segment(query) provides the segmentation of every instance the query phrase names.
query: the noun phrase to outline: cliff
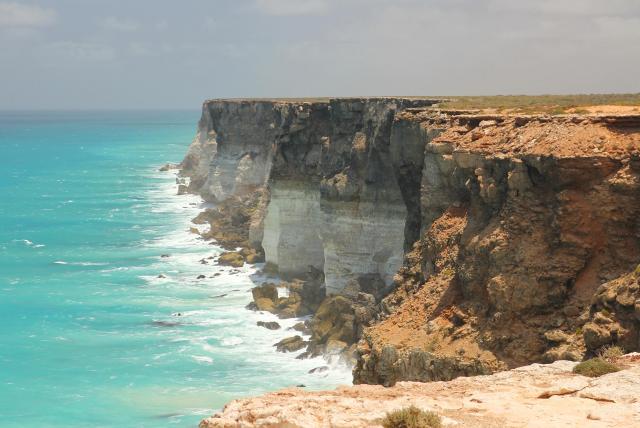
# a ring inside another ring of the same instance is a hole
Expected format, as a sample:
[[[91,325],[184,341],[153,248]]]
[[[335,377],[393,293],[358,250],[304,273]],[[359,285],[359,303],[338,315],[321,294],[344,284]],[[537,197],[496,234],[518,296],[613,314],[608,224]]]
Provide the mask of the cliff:
[[[339,388],[333,391],[308,392],[295,388],[272,393],[259,397],[233,401],[226,406],[223,411],[205,420],[199,425],[203,428],[268,427],[381,427],[386,413],[413,405],[436,413],[442,418],[443,426],[478,428],[507,427],[630,427],[640,425],[640,408],[636,398],[640,392],[640,370],[637,354],[627,356],[625,370],[592,379],[570,372],[576,363],[561,361],[548,365],[532,365],[488,376],[461,378],[447,382],[418,383],[402,382],[390,388],[367,385]]]
[[[266,259],[268,269],[288,280],[300,280],[288,302],[272,301],[297,315],[299,307],[319,309],[310,325],[314,339],[307,352],[314,353],[345,347],[359,339],[353,381],[389,385],[405,380],[444,380],[559,359],[579,360],[608,344],[622,344],[627,351],[639,350],[640,311],[637,267],[640,259],[640,114],[515,115],[437,109],[436,100],[408,98],[324,99],[320,100],[214,100],[205,102],[197,135],[182,165],[182,175],[191,178],[188,188],[218,205],[200,218],[213,224],[210,236],[228,248],[247,247]],[[307,295],[314,295],[314,304],[300,305]]]

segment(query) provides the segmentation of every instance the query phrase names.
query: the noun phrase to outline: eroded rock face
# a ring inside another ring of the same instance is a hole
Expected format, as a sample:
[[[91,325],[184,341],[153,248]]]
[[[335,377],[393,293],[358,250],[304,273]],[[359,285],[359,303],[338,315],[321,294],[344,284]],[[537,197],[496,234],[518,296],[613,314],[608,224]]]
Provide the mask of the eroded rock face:
[[[285,278],[299,277],[310,267],[323,270],[328,294],[365,291],[346,286],[362,283],[364,277],[377,276],[381,281],[372,281],[382,289],[391,287],[395,273],[402,263],[408,212],[401,188],[409,164],[416,161],[417,141],[412,150],[406,150],[400,143],[391,148],[391,134],[395,113],[405,108],[431,105],[433,100],[389,99],[335,99],[327,102],[213,101],[205,103],[198,134],[183,163],[182,174],[191,177],[190,189],[223,206],[229,205],[229,201],[251,199],[250,219],[244,222],[248,243],[263,252],[267,261]],[[220,229],[223,215],[218,215],[216,229]]]
[[[500,426],[541,428],[586,426],[602,428],[607,427],[628,427],[640,425],[640,407],[636,398],[640,392],[640,371],[636,355],[626,357],[626,370],[593,379],[573,374],[571,370],[576,363],[562,360],[549,365],[536,364],[487,376],[460,378],[447,382],[418,383],[402,382],[390,388],[368,385],[342,387],[332,391],[308,392],[295,387],[257,397],[232,401],[219,413],[202,421],[200,428],[227,427],[380,427],[386,413],[414,405],[426,411],[433,411],[442,417],[444,426],[487,428]]]
[[[182,165],[182,174],[191,178],[187,188],[218,204],[200,219],[212,225],[207,235],[230,249],[250,246],[258,259],[264,254],[268,268],[293,283],[311,269],[321,272],[323,279],[315,284],[328,294],[353,300],[363,293],[374,297],[376,311],[348,340],[360,340],[354,381],[389,385],[402,380],[441,380],[463,375],[482,374],[530,363],[566,359],[578,360],[601,344],[637,342],[634,289],[611,285],[606,292],[597,289],[636,268],[640,255],[640,116],[515,116],[434,110],[431,100],[355,98],[319,102],[241,101],[209,101],[204,106],[199,132]],[[321,300],[310,307],[296,290],[288,300],[261,300],[262,307],[286,316],[315,312]],[[357,307],[352,306],[331,322],[339,330],[348,324]],[[349,341],[335,336],[332,350]]]
[[[589,320],[583,328],[584,341],[588,351],[593,354],[603,347],[610,346],[618,346],[627,351],[640,351],[640,265],[634,271],[615,280],[606,283],[601,286],[594,297],[591,306]]]
[[[397,278],[395,291],[381,303],[389,315],[365,334],[354,376],[355,382],[392,384],[398,380],[444,380],[460,375],[479,374],[538,361],[582,358],[585,352],[584,340],[599,346],[611,343],[632,342],[638,338],[612,318],[608,330],[602,314],[599,322],[586,325],[584,339],[581,332],[588,317],[589,305],[601,282],[623,275],[635,266],[640,256],[640,225],[637,220],[640,209],[640,177],[634,161],[640,142],[640,134],[624,126],[625,131],[596,119],[578,124],[566,119],[501,117],[496,120],[462,116],[437,118],[404,112],[400,119],[417,121],[426,127],[447,128],[426,145],[421,191],[422,238],[407,256]],[[608,291],[628,304],[634,299],[633,289]],[[630,325],[631,312],[606,304]]]

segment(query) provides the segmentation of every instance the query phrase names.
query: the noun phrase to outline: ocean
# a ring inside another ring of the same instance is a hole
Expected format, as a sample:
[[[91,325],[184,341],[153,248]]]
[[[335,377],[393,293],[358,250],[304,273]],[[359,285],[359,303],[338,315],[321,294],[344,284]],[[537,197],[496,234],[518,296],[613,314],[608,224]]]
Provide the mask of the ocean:
[[[244,306],[251,301],[250,288],[262,282],[258,267],[246,266],[237,270],[217,266],[208,259],[223,250],[190,232],[191,220],[205,206],[197,195],[176,196],[175,171],[159,172],[158,168],[166,162],[180,162],[195,132],[199,111],[137,111],[97,112],[0,112],[0,356],[0,427],[44,426],[49,427],[192,427],[230,400],[300,384],[311,390],[351,383],[350,371],[339,365],[324,373],[308,373],[310,369],[327,364],[323,359],[297,360],[295,354],[276,353],[273,343],[296,332],[287,331],[297,320],[278,320],[284,329],[273,331],[255,326],[258,320],[276,320],[274,315],[247,311]]]

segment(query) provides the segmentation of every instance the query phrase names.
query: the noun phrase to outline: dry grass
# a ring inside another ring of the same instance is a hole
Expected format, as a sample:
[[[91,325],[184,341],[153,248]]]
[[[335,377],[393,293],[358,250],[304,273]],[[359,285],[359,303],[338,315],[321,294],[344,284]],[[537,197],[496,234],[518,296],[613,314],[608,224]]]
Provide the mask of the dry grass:
[[[608,362],[613,363],[625,354],[624,350],[618,346],[606,346],[601,349],[598,353],[598,357]]]
[[[441,428],[442,426],[441,418],[436,414],[432,412],[424,411],[414,406],[410,406],[410,407],[388,413],[382,422],[383,428]]]
[[[461,109],[490,109],[499,112],[509,111],[514,113],[531,114],[535,113],[564,114],[571,110],[576,113],[587,112],[580,107],[607,105],[624,106],[640,106],[640,94],[582,94],[578,95],[543,95],[537,96],[517,95],[495,96],[475,96],[443,97],[452,100],[441,104],[442,108]]]

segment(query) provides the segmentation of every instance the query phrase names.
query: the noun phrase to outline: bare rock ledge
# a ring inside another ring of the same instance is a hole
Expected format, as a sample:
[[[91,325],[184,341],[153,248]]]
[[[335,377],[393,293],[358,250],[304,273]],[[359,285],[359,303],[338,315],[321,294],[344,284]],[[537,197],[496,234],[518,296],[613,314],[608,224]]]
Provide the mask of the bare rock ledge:
[[[201,422],[200,428],[265,427],[333,427],[380,427],[381,420],[387,412],[412,405],[438,413],[443,418],[444,426],[483,428],[496,427],[530,427],[534,428],[565,427],[640,427],[640,353],[623,356],[624,370],[592,379],[571,373],[576,362],[558,361],[548,365],[535,364],[486,376],[462,377],[451,381],[426,383],[400,382],[392,387],[365,385],[338,388],[332,391],[307,392],[295,387],[253,398],[236,400],[226,405],[223,411]]]

